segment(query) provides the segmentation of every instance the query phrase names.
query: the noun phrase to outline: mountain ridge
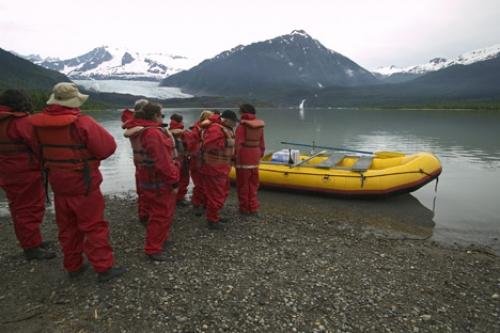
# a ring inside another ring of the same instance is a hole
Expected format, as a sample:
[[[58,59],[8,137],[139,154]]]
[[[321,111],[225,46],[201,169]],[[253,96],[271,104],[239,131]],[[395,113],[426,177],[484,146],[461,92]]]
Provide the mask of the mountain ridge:
[[[157,81],[194,65],[194,61],[186,57],[164,53],[142,53],[125,48],[107,46],[103,45],[95,48],[79,56],[67,59],[49,58],[44,59],[37,55],[25,56],[36,64],[46,68],[58,71],[73,79],[97,79],[150,80]]]
[[[377,84],[377,79],[370,72],[343,55],[327,48],[303,30],[295,30],[289,34],[283,35],[270,39],[245,45],[239,45],[229,50],[224,51],[212,58],[205,60],[189,70],[180,72],[162,80],[161,85],[179,87],[192,94],[217,94],[226,93],[232,95],[244,94],[253,95],[276,85],[281,85],[293,88],[306,87],[316,87],[320,88],[335,84],[350,86],[369,84]]]

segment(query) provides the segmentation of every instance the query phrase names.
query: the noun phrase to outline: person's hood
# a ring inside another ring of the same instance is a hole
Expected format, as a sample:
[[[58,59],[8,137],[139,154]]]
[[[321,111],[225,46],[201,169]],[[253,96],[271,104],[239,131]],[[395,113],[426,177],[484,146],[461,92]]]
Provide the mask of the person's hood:
[[[176,129],[184,129],[184,124],[181,122],[176,121],[171,119],[170,122],[169,126],[169,130]]]
[[[249,113],[243,113],[241,116],[241,120],[255,120],[256,118],[257,117],[253,114]]]
[[[10,107],[2,105],[0,105],[0,112],[7,112],[11,113],[16,111]]]
[[[123,127],[126,129],[135,127],[139,126],[146,127],[161,127],[161,124],[158,124],[158,122],[152,120],[138,119],[133,118],[123,124]]]
[[[57,104],[53,104],[46,107],[42,110],[43,112],[48,114],[51,115],[79,115],[80,113],[80,109],[78,108],[73,108],[62,106]]]
[[[136,126],[134,127],[128,128],[124,131],[124,135],[127,139],[128,138],[132,137],[136,135],[140,132],[146,127],[142,126]]]

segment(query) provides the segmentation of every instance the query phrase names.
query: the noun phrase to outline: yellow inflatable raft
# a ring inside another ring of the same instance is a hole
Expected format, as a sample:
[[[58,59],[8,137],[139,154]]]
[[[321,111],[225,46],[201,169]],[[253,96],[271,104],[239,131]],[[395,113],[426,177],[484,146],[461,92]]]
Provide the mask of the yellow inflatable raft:
[[[372,155],[350,155],[336,152],[332,153],[322,151],[316,154],[310,155],[301,153],[295,157],[296,163],[273,160],[273,154],[268,154],[264,156],[259,167],[260,183],[262,187],[306,191],[353,197],[374,196],[384,196],[411,192],[416,190],[437,178],[442,170],[441,164],[438,158],[432,154],[423,152],[408,155],[397,152],[376,152]],[[233,167],[230,174],[231,180],[235,181],[235,171]]]

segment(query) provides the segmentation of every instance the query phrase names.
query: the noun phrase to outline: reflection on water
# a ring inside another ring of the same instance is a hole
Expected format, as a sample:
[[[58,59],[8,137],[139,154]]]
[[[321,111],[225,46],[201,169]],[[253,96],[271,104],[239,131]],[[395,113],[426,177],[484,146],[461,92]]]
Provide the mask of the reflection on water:
[[[318,145],[333,146],[372,151],[377,150],[396,150],[407,152],[430,151],[439,157],[443,165],[436,197],[432,183],[415,192],[407,199],[393,198],[389,200],[370,202],[358,202],[302,195],[300,200],[308,203],[312,207],[320,204],[321,199],[333,206],[351,206],[354,212],[362,211],[367,220],[375,221],[377,216],[387,216],[392,220],[409,221],[414,216],[423,221],[430,219],[417,212],[424,208],[431,211],[435,208],[435,215],[432,219],[436,224],[433,233],[434,240],[472,241],[493,247],[500,251],[500,206],[497,198],[500,187],[500,112],[490,111],[456,111],[321,109],[304,108],[259,110],[259,114],[266,122],[266,143],[269,150],[281,148],[280,141],[302,142],[310,144],[314,141]],[[101,164],[104,177],[103,190],[107,193],[118,193],[134,189],[134,171],[129,142],[123,137],[120,125],[120,111],[103,111],[92,113],[114,136],[119,145],[116,153]],[[197,109],[178,110],[168,109],[166,119],[174,112],[182,112],[186,124],[192,124],[201,112]],[[272,200],[272,192],[263,191],[262,195],[265,200]],[[283,199],[288,195],[280,194]],[[5,212],[0,206],[0,213]]]

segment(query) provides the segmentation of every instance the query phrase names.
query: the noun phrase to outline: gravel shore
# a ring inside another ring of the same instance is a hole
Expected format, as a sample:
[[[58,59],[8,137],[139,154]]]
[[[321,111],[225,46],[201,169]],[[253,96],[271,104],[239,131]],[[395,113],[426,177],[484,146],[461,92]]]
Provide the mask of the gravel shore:
[[[223,212],[230,220],[225,231],[209,231],[203,218],[195,217],[189,207],[179,207],[176,213],[172,236],[173,244],[169,249],[171,261],[159,264],[148,261],[143,253],[144,227],[137,222],[134,198],[128,196],[107,198],[107,217],[111,226],[111,237],[118,264],[128,267],[129,272],[119,280],[106,284],[97,284],[95,274],[90,270],[76,280],[69,280],[62,268],[62,257],[59,250],[57,258],[46,262],[28,262],[23,259],[8,217],[0,217],[0,332],[500,332],[500,258],[478,248],[449,247],[427,240],[433,225],[424,224],[408,230],[404,223],[381,222],[375,215],[372,219],[356,214],[356,209],[339,211],[327,205],[315,205],[314,200],[302,201],[303,196],[295,195],[285,203],[282,199],[288,195],[265,192],[261,194],[263,205],[260,217],[244,218],[239,216],[233,192]],[[53,213],[48,212],[43,227],[45,238],[54,241],[54,248],[58,250],[57,235]]]

